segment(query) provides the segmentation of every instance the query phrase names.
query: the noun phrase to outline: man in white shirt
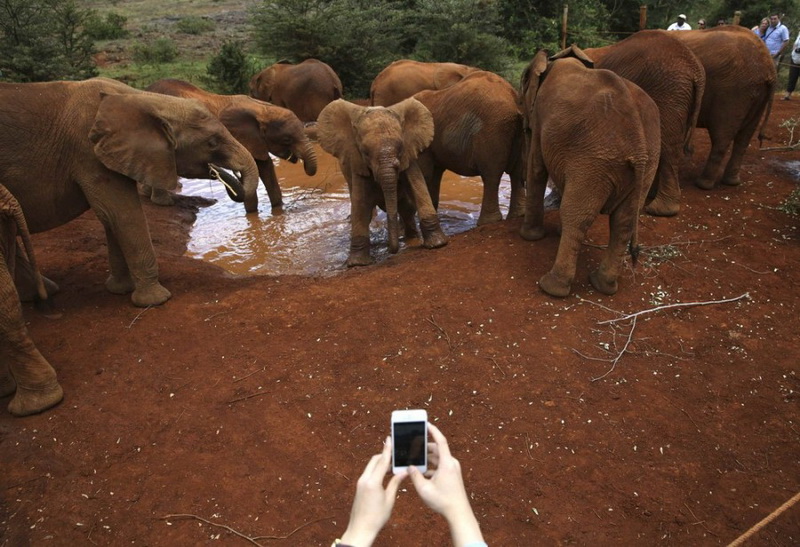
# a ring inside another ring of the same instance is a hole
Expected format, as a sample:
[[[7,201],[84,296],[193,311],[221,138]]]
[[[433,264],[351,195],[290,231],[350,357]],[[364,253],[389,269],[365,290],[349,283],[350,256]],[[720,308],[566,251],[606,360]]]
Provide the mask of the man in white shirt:
[[[668,31],[683,30],[691,30],[691,26],[686,22],[687,18],[685,14],[679,14],[675,23],[672,23],[667,29]]]
[[[772,14],[769,18],[770,24],[762,38],[766,45],[774,61],[777,69],[781,53],[789,41],[789,32],[787,27],[781,23],[778,14]]]

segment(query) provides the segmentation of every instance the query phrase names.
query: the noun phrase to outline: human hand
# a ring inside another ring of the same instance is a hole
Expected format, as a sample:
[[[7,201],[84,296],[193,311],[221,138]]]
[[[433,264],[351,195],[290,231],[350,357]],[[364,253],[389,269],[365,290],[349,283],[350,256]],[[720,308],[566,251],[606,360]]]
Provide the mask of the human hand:
[[[463,481],[460,462],[451,455],[446,438],[436,426],[428,422],[428,428],[434,440],[429,445],[429,479],[414,467],[409,467],[409,475],[419,495],[428,507],[444,516],[450,526],[453,544],[457,546],[484,541],[479,526],[472,511]],[[431,466],[437,467],[434,471],[430,471]]]
[[[391,514],[399,486],[408,474],[404,473],[393,475],[384,490],[383,483],[384,479],[391,466],[391,438],[387,436],[381,454],[375,455],[371,458],[357,482],[356,493],[352,507],[348,527],[341,539],[342,543],[356,547],[369,547],[379,532],[388,520]]]

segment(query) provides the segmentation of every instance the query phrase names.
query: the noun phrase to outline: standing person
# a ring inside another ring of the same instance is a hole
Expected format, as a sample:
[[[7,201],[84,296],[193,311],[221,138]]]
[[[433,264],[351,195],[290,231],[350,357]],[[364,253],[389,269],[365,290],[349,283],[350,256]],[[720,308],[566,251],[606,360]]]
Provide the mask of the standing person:
[[[672,23],[666,30],[670,31],[681,30],[691,30],[691,26],[686,22],[687,18],[685,14],[679,14],[677,17],[676,22]]]
[[[706,23],[705,19],[699,19],[698,22],[698,30],[701,30],[706,29]]]
[[[769,26],[762,38],[768,49],[778,70],[779,64],[780,57],[789,40],[789,32],[787,27],[781,23],[778,14],[772,14],[769,18]]]
[[[436,467],[435,471],[426,473],[431,478],[426,478],[416,467],[410,466],[408,473],[393,475],[385,489],[383,485],[386,474],[391,470],[391,437],[387,438],[381,454],[372,457],[357,482],[356,493],[346,531],[331,547],[370,547],[380,531],[389,519],[400,484],[409,475],[417,492],[427,506],[444,517],[450,529],[452,541],[455,547],[487,547],[469,502],[463,480],[459,461],[451,455],[446,438],[437,427],[429,422],[427,426],[433,438],[433,442],[428,443],[429,463]],[[409,539],[405,544],[412,545],[418,543]]]
[[[761,21],[759,25],[755,26],[751,29],[757,36],[763,40],[767,30],[769,27],[769,18],[764,17]]]
[[[795,89],[800,71],[800,32],[794,43],[790,56],[791,62],[789,69],[789,73],[786,92],[782,100],[790,100],[791,94]]]

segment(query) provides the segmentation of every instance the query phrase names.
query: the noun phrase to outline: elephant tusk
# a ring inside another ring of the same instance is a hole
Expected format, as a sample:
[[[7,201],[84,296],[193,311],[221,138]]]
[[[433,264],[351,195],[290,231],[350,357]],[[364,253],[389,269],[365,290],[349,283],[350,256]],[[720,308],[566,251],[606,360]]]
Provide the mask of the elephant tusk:
[[[231,177],[227,172],[223,171],[212,164],[209,164],[209,170],[211,175],[227,188],[229,192],[234,196],[238,196],[237,191],[232,187],[230,183],[226,181],[226,177]]]

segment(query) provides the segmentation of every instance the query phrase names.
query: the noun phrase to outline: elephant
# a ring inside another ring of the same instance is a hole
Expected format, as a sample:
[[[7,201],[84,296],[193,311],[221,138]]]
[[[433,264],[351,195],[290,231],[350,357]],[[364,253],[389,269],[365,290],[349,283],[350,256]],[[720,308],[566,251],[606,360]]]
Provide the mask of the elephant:
[[[343,88],[339,77],[329,65],[317,59],[308,59],[296,65],[283,60],[266,68],[252,77],[249,84],[251,97],[290,109],[304,123],[315,122],[323,108],[330,102],[343,97]]]
[[[659,108],[661,127],[661,154],[657,173],[651,194],[655,191],[655,197],[644,207],[647,213],[657,216],[674,216],[680,211],[680,194],[679,171],[686,154],[690,152],[693,133],[699,115],[706,82],[705,71],[700,61],[688,47],[675,37],[677,33],[660,30],[643,30],[615,44],[601,48],[583,49],[584,53],[594,61],[595,68],[608,69],[638,85],[651,97]]]
[[[370,92],[370,106],[389,106],[412,96],[417,92],[428,89],[433,90],[441,90],[462,80],[466,75],[480,69],[456,63],[432,63],[422,62],[406,59],[402,59],[393,62],[382,70],[372,82]]]
[[[8,406],[9,412],[16,416],[24,416],[41,412],[59,403],[63,397],[63,391],[57,380],[56,372],[36,347],[29,335],[18,295],[13,280],[18,251],[25,251],[23,256],[35,275],[39,303],[46,301],[48,296],[38,269],[26,221],[19,203],[5,186],[0,184],[0,260],[0,398],[15,394]],[[22,242],[22,249],[17,245],[18,237]]]
[[[445,169],[463,176],[481,176],[483,183],[483,196],[478,225],[502,220],[498,199],[499,186],[504,171],[511,176],[511,194],[508,218],[521,217],[524,213],[524,141],[522,116],[517,90],[500,76],[487,71],[474,71],[456,84],[441,90],[424,90],[413,95],[432,113],[435,129],[434,138],[430,146],[420,154],[418,161],[425,177],[434,206],[438,207],[441,179]]]
[[[672,33],[693,51],[704,67],[706,75],[706,85],[697,126],[708,130],[712,147],[701,175],[695,183],[700,188],[710,190],[718,182],[724,185],[736,186],[740,184],[740,170],[744,154],[762,118],[761,132],[766,125],[770,114],[777,77],[775,66],[766,47],[761,39],[749,30],[735,25],[725,25],[708,29]],[[730,148],[731,152],[726,165],[722,163]]]
[[[591,68],[592,63],[578,47],[573,46],[548,58],[545,51],[539,51],[523,73],[521,81],[522,107],[529,150],[525,217],[519,233],[526,241],[544,238],[544,195],[549,175],[562,197],[560,209],[561,237],[554,266],[538,281],[542,290],[551,296],[562,297],[569,295],[576,270],[577,257],[587,230],[600,212],[609,216],[609,243],[598,269],[590,273],[590,283],[601,293],[611,295],[617,292],[619,268],[627,245],[634,260],[638,251],[638,217],[656,173],[661,145],[658,108],[650,97],[635,84],[608,70]]]
[[[347,266],[361,266],[371,264],[369,226],[375,206],[379,206],[387,212],[388,248],[391,253],[397,253],[399,249],[398,195],[409,195],[418,209],[424,248],[436,248],[447,244],[447,238],[441,229],[436,212],[417,161],[418,154],[433,140],[434,129],[432,115],[418,100],[411,98],[390,107],[369,107],[357,105],[341,99],[330,103],[320,114],[318,122],[319,142],[322,148],[337,158],[342,172],[348,183],[351,203],[351,241]]]
[[[258,171],[252,156],[208,110],[196,100],[173,97],[134,89],[120,82],[101,77],[78,82],[59,81],[42,83],[0,83],[0,178],[20,203],[32,234],[65,224],[91,208],[105,229],[110,267],[106,288],[114,294],[131,293],[132,304],[142,307],[160,305],[171,297],[170,292],[159,283],[157,263],[144,212],[137,192],[136,181],[167,190],[175,189],[179,176],[194,178],[206,177],[212,164],[242,172],[241,185],[227,192],[252,212],[257,206]]]
[[[316,173],[317,165],[316,152],[304,129],[304,125],[294,113],[288,109],[270,104],[245,95],[223,95],[211,93],[199,88],[188,82],[175,79],[162,79],[146,87],[147,91],[180,97],[197,99],[211,111],[240,143],[244,145],[254,158],[273,209],[282,206],[282,193],[270,154],[294,162],[301,160],[306,174],[312,176]],[[156,191],[151,198],[157,204],[172,204],[172,194]]]

